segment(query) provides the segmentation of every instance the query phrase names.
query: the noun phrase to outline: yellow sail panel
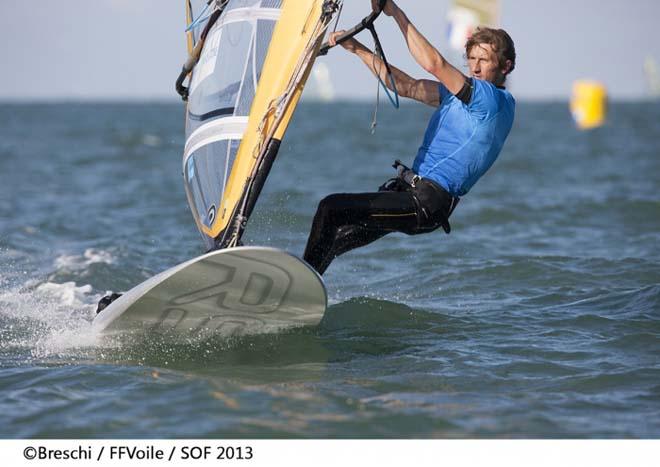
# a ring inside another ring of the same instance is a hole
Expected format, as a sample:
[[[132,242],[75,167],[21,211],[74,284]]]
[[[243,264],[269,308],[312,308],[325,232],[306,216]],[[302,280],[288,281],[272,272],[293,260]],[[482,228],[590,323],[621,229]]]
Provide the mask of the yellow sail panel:
[[[281,17],[276,26],[255,97],[252,105],[248,126],[239,149],[233,169],[229,178],[217,220],[208,234],[214,237],[227,227],[232,218],[234,208],[241,202],[245,185],[256,169],[258,151],[268,142],[264,140],[268,132],[273,130],[272,126],[277,112],[277,100],[283,97],[303,53],[310,43],[316,22],[320,19],[323,0],[290,0],[283,3]],[[298,83],[273,137],[279,140],[283,137],[300,96],[304,80]]]
[[[501,8],[499,0],[455,0],[450,7],[448,12],[449,32],[449,42],[451,47],[462,52],[467,41],[478,26],[486,26],[495,28],[499,27],[500,21],[500,12]]]

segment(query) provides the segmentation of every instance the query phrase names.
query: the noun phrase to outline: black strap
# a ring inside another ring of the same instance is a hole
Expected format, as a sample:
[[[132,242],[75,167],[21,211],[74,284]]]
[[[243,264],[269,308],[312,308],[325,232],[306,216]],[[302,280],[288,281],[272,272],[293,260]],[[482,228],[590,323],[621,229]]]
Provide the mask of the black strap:
[[[470,103],[472,96],[474,87],[473,78],[466,78],[465,82],[463,86],[459,92],[455,95],[460,101],[467,105]]]

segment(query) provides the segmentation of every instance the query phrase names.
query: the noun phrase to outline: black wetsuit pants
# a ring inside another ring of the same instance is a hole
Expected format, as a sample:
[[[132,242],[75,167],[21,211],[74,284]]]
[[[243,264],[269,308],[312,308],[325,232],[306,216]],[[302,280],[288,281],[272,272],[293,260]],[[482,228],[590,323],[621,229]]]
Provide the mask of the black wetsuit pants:
[[[400,232],[412,235],[430,232],[442,226],[446,233],[450,232],[449,218],[459,199],[452,196],[437,184],[425,179],[416,180],[414,187],[397,177],[384,184],[377,193],[333,194],[323,199],[318,207],[303,258],[322,275],[333,260],[340,255],[358,247],[364,246],[392,232]]]

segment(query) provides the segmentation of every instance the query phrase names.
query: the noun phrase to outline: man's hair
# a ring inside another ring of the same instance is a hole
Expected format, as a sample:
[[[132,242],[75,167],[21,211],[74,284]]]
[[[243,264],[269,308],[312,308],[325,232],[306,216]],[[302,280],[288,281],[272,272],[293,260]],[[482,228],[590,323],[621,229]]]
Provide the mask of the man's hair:
[[[467,57],[472,48],[480,44],[490,44],[497,56],[499,68],[505,67],[507,59],[511,61],[511,66],[507,74],[512,72],[515,69],[516,55],[514,43],[508,33],[502,29],[496,29],[485,27],[478,27],[468,40],[465,47]]]

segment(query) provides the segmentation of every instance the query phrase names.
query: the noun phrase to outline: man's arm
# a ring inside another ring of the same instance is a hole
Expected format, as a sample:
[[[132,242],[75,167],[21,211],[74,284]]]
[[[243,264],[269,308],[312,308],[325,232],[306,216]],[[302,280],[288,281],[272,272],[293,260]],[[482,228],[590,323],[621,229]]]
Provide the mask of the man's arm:
[[[400,96],[410,98],[434,107],[437,107],[440,103],[439,83],[431,80],[418,80],[414,79],[404,72],[397,68],[390,65],[391,70],[396,89]],[[383,81],[390,90],[395,91],[392,86],[389,79],[387,69],[384,62],[365,46],[355,39],[350,39],[340,44],[347,50],[356,54],[371,71]],[[341,35],[345,31],[337,31],[330,36],[329,41],[330,45],[336,45],[336,38]]]
[[[428,41],[416,28],[410,21],[406,15],[396,4],[393,0],[388,0],[383,11],[387,15],[393,17],[397,23],[403,34],[410,52],[419,65],[436,78],[453,94],[458,94],[465,84],[466,76],[447,61],[436,48],[431,45]],[[378,5],[378,0],[371,0],[374,8]]]

